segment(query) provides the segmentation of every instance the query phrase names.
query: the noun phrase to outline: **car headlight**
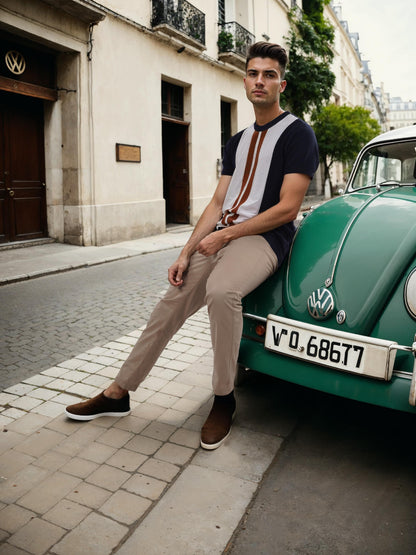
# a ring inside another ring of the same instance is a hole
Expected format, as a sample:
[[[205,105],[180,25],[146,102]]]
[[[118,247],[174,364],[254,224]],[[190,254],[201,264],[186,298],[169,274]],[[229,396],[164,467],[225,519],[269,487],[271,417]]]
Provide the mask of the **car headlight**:
[[[414,268],[407,278],[406,283],[404,289],[404,300],[407,310],[412,317],[416,320],[416,268]]]

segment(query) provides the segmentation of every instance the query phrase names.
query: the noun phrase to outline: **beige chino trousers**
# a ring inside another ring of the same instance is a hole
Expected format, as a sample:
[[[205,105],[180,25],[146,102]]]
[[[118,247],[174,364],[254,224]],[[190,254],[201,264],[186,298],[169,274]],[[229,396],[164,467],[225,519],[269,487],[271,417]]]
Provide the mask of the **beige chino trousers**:
[[[260,235],[243,237],[233,240],[214,255],[207,257],[196,252],[192,256],[182,287],[170,286],[164,297],[156,306],[145,328],[129,356],[124,363],[115,379],[117,384],[126,390],[135,390],[146,377],[169,341],[187,319],[203,306],[207,305],[210,322],[212,343],[214,356],[212,385],[215,395],[227,395],[233,390],[243,323],[241,299],[276,271],[278,263],[276,255],[266,240]]]

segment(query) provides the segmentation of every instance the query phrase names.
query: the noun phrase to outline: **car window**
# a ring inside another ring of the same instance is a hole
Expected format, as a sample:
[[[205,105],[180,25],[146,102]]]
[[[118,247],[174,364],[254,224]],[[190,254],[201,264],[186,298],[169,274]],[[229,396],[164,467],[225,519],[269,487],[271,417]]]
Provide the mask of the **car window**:
[[[416,141],[408,141],[406,142],[387,144],[375,146],[366,151],[359,161],[351,183],[349,189],[356,189],[364,187],[369,187],[391,181],[397,182],[401,184],[411,183],[415,183],[416,179]]]

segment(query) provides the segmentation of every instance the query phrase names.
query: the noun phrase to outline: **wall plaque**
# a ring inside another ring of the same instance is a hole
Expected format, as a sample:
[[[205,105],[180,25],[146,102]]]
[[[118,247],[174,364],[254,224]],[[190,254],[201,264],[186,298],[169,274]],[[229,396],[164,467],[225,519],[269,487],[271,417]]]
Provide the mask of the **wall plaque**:
[[[128,145],[124,144],[116,143],[116,160],[123,162],[130,162],[141,163],[141,147],[136,145]]]

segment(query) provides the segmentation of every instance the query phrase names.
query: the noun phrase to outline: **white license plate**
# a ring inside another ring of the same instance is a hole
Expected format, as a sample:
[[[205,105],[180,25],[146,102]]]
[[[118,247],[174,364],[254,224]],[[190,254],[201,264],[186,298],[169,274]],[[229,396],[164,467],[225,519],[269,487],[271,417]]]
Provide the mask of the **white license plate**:
[[[266,348],[277,353],[335,369],[380,379],[389,380],[392,374],[396,351],[394,347],[395,342],[324,328],[269,314],[267,321],[265,343]]]

